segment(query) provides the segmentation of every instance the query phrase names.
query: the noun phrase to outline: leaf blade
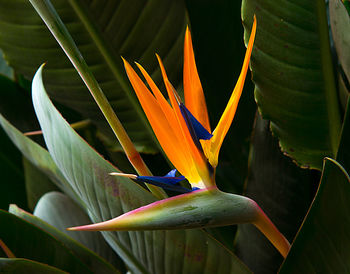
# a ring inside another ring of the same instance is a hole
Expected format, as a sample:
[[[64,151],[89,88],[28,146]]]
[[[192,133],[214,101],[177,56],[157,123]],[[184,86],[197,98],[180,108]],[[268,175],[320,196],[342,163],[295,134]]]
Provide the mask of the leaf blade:
[[[251,68],[253,72],[253,80],[256,86],[255,97],[260,111],[264,119],[271,119],[271,130],[279,139],[282,151],[290,156],[302,167],[321,169],[323,157],[327,156],[334,157],[339,142],[340,126],[340,117],[332,68],[325,5],[324,1],[305,2],[295,1],[286,1],[277,6],[268,1],[245,0],[242,4],[242,17],[245,30],[245,37],[247,42],[250,25],[254,14],[257,14],[258,24],[257,36],[251,64]]]
[[[349,233],[350,219],[347,213],[347,208],[350,202],[350,180],[349,176],[342,166],[334,160],[326,158],[319,188],[315,198],[301,228],[283,265],[282,265],[280,273],[300,273],[321,272],[327,270],[342,273],[350,272],[349,253],[348,245]],[[323,259],[325,255],[327,260]]]

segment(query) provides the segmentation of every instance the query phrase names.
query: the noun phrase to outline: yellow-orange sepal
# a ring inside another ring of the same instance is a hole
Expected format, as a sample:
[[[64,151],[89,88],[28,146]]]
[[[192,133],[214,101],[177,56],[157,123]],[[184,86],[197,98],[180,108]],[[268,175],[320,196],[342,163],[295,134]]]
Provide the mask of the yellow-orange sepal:
[[[254,15],[254,21],[243,64],[238,80],[234,89],[227,105],[213,133],[213,137],[207,141],[202,141],[202,145],[205,153],[208,159],[210,164],[214,167],[216,167],[218,163],[218,157],[221,146],[226,135],[231,125],[233,119],[235,115],[239,100],[241,96],[246,76],[254,42],[256,31],[256,18]]]

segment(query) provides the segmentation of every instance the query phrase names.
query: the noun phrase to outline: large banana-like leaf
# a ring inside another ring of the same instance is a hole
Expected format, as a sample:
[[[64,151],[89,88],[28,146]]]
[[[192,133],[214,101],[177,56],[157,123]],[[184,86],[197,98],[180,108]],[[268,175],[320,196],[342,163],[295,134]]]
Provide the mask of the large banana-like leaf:
[[[61,180],[66,184],[67,183],[76,191],[81,203],[86,209],[93,221],[97,222],[110,219],[130,210],[155,201],[154,196],[130,180],[124,179],[117,179],[107,173],[117,170],[99,155],[72,130],[53,106],[44,91],[40,77],[38,75],[34,90],[37,111],[49,150],[59,169],[58,175],[63,174],[66,179]],[[103,234],[109,243],[124,260],[130,269],[136,273],[211,273],[218,271],[225,273],[246,273],[250,271],[228,250],[214,239],[201,230],[180,230],[175,231],[125,232],[108,232]],[[2,124],[15,142],[29,157],[35,158],[35,153],[30,154],[36,146],[27,138],[22,135],[2,119]],[[48,169],[57,169],[56,165],[44,166]],[[41,160],[36,163],[43,165]],[[49,163],[51,158],[47,158]]]
[[[282,267],[280,273],[350,273],[350,262],[349,258],[350,254],[349,246],[350,242],[350,220],[348,211],[350,202],[350,177],[340,164],[331,159],[326,159],[320,184],[317,194],[307,215],[302,226]]]
[[[300,166],[321,169],[323,156],[334,156],[337,148],[340,130],[340,118],[332,66],[326,15],[325,1],[321,0],[300,1],[296,0],[275,2],[270,0],[244,0],[242,4],[242,13],[243,23],[246,29],[245,38],[249,38],[249,28],[254,14],[256,14],[258,23],[257,35],[251,60],[251,67],[255,84],[255,96],[258,106],[263,118],[271,120],[271,128],[274,134],[278,137],[282,151],[289,154]]]
[[[64,22],[121,121],[126,128],[130,136],[140,150],[155,149],[154,137],[129,85],[120,60],[120,54],[131,61],[136,60],[142,63],[159,80],[160,76],[154,55],[156,51],[164,60],[174,84],[179,82],[181,65],[179,61],[182,50],[183,32],[185,24],[185,9],[182,1],[156,0],[147,1],[109,0],[98,1],[78,0],[59,0],[53,2],[57,11]],[[58,101],[78,111],[85,117],[93,119],[105,133],[110,132],[108,126],[85,86],[61,49],[31,5],[28,0],[0,0],[0,46],[4,51],[6,58],[16,71],[31,79],[39,65],[44,62],[48,63],[45,77],[48,89],[53,99]]]
[[[269,126],[269,121],[263,120],[259,114],[257,114],[252,141],[249,166],[249,174],[247,181],[245,195],[257,202],[289,241],[293,240],[311,203],[314,192],[313,187],[317,182],[312,180],[313,171],[299,168],[294,164],[290,158],[284,155],[280,150],[277,139],[272,136]],[[253,272],[261,274],[276,273],[281,264],[283,259],[262,234],[253,226],[248,224],[238,225],[238,231],[236,241],[236,253],[242,260]]]

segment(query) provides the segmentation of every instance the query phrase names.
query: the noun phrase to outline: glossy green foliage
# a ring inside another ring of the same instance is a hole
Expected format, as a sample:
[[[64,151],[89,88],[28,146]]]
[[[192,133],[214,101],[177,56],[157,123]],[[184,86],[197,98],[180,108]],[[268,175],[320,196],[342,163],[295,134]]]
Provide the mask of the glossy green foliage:
[[[270,122],[262,119],[260,115],[257,114],[251,146],[250,168],[247,183],[245,195],[256,201],[290,242],[293,240],[298,230],[311,203],[314,192],[314,186],[313,173],[309,170],[301,169],[293,163],[291,159],[280,151],[278,144],[278,139],[272,136],[270,129]],[[235,242],[237,255],[248,265],[253,272],[258,273],[276,273],[282,262],[283,258],[265,237],[253,226],[253,225],[246,224],[238,226],[238,234]]]
[[[47,264],[58,268],[68,272],[83,273],[93,273],[86,264],[85,264],[65,246],[51,235],[18,217],[5,211],[1,210],[0,213],[0,218],[2,226],[0,232],[0,237],[17,258],[25,258]]]
[[[121,55],[131,61],[136,60],[143,64],[160,82],[160,75],[154,54],[157,52],[164,60],[174,84],[179,82],[182,67],[178,60],[181,55],[183,40],[183,32],[185,25],[185,11],[183,1],[164,1],[160,0],[144,1],[121,1],[117,0],[89,1],[70,1],[61,0],[53,2],[55,8],[63,20],[86,61],[135,144],[142,151],[156,150],[156,143],[127,79],[120,57]],[[105,135],[110,136],[110,130],[94,101],[75,70],[28,0],[16,0],[12,1],[2,0],[0,4],[0,44],[10,65],[30,80],[37,69],[44,61],[48,64],[45,76],[47,87],[53,99],[76,110],[85,117],[93,120],[99,127]]]
[[[293,244],[289,254],[281,269],[281,273],[345,273],[350,272],[350,251],[349,247],[350,231],[350,220],[348,212],[348,207],[350,203],[350,178],[346,171],[336,161],[326,158],[324,166],[322,177],[318,191],[310,209],[298,234]]]
[[[259,27],[257,33],[251,64],[255,86],[255,96],[258,106],[263,118],[271,120],[271,130],[278,138],[282,151],[291,156],[300,166],[321,169],[323,156],[335,157],[340,131],[340,118],[334,79],[333,74],[325,4],[325,1],[282,1],[277,5],[271,0],[258,1],[254,0],[243,0],[242,5],[242,19],[246,30],[245,37],[247,41],[252,20],[254,14],[256,14]]]
[[[87,265],[92,272],[111,273],[121,273],[111,265],[108,263],[101,257],[100,257],[85,246],[81,244],[73,238],[60,231],[57,226],[52,226],[46,222],[31,214],[19,208],[15,205],[10,205],[9,212],[21,218],[44,231],[53,237],[63,245],[67,248],[78,258],[85,264]],[[85,219],[81,217],[81,213],[75,208],[66,203],[67,204],[57,205],[59,207],[64,207],[68,210],[70,210],[70,217],[82,221]],[[101,242],[97,234],[93,235],[79,235],[82,237],[86,237],[86,236],[91,238],[90,243],[92,243],[95,241]],[[60,222],[64,222],[66,219],[64,215],[59,218],[56,217],[59,215],[51,215],[51,217],[60,220]],[[100,251],[107,248],[105,246],[100,248]]]
[[[89,223],[91,220],[82,208],[70,198],[62,193],[54,191],[55,192],[49,192],[41,197],[36,206],[33,214],[37,217],[51,225],[71,238],[77,241],[107,260],[112,263],[118,263],[118,258],[114,252],[105,241],[100,233],[73,233],[66,230],[65,228],[83,223]],[[38,220],[38,225],[41,225]],[[69,214],[65,213],[69,212]]]

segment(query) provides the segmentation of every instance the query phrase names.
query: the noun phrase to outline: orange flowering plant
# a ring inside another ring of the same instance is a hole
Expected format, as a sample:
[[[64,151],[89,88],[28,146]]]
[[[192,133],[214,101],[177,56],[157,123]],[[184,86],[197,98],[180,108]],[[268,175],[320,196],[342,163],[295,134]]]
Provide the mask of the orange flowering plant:
[[[127,61],[123,59],[127,74],[157,138],[169,159],[182,176],[176,177],[176,170],[171,171],[165,177],[153,176],[142,176],[120,173],[111,173],[111,175],[123,176],[172,190],[191,193],[162,200],[127,213],[114,219],[102,223],[71,228],[68,230],[124,230],[147,229],[173,229],[225,225],[249,222],[253,223],[265,234],[284,256],[288,253],[289,243],[278,231],[256,204],[249,199],[235,195],[222,194],[217,188],[215,182],[215,169],[218,163],[218,156],[221,145],[234,117],[243,88],[256,32],[256,18],[254,22],[241,73],[227,106],[215,130],[211,133],[205,98],[196,67],[190,33],[187,27],[184,45],[184,92],[186,104],[185,105],[168,79],[164,66],[159,56],[157,55],[158,60],[171,105],[166,100],[154,82],[146,71],[141,65],[137,64],[140,70],[152,92],[152,94]],[[190,183],[193,192],[177,184],[186,179]],[[217,205],[219,201],[225,203],[224,208]],[[176,210],[171,216],[167,213]],[[222,213],[227,210],[232,212],[226,214]],[[206,213],[197,212],[197,208]],[[185,209],[191,206],[193,210]]]
[[[36,273],[192,273],[276,273],[322,273],[326,269],[346,274],[350,268],[348,254],[350,224],[346,217],[350,196],[348,169],[349,116],[348,95],[347,29],[350,25],[348,13],[342,1],[332,0],[327,7],[323,1],[288,1],[275,3],[265,0],[221,1],[209,4],[204,1],[119,0],[87,1],[13,0],[0,5],[0,46],[9,65],[0,80],[5,96],[0,102],[0,125],[26,159],[23,163],[27,199],[24,203],[7,188],[0,195],[7,207],[0,210],[0,272],[26,271],[30,268]],[[4,173],[14,167],[6,158],[12,155],[5,144],[6,153],[0,152]],[[329,31],[326,13],[328,7],[334,43],[329,43]],[[228,101],[220,117],[216,117],[219,103]],[[238,74],[237,81],[228,99],[225,93]],[[339,65],[339,83],[334,76],[334,63]],[[31,93],[32,103],[22,102]],[[33,79],[29,90],[25,79]],[[337,55],[330,55],[332,45]],[[245,48],[241,40],[244,29]],[[217,119],[216,128],[211,123]]]

